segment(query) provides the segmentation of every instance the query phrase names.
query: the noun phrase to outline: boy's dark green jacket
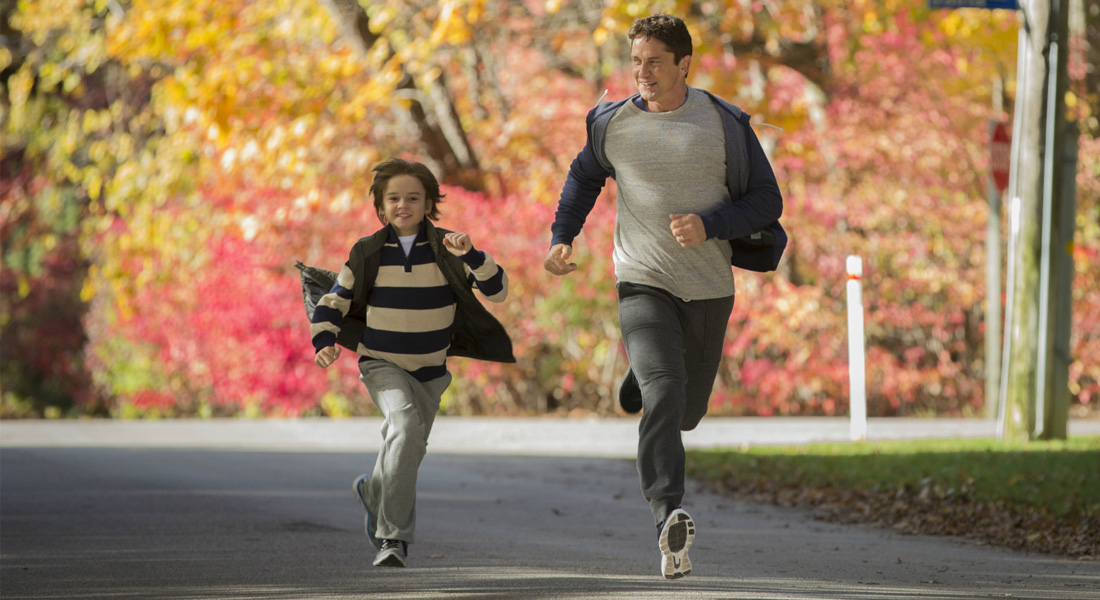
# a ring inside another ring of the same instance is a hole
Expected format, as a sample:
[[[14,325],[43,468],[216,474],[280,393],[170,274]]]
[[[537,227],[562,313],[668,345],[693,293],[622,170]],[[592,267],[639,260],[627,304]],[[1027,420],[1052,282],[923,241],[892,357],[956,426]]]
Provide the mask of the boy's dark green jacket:
[[[487,311],[475,295],[463,262],[443,246],[443,236],[449,231],[437,228],[428,221],[424,221],[425,233],[438,265],[453,291],[457,303],[448,356],[460,356],[489,361],[508,363],[516,363],[510,338],[501,323]],[[379,264],[379,252],[389,238],[391,228],[387,226],[357,241],[350,252],[349,265],[356,277],[352,306],[344,318],[337,340],[339,344],[353,351],[357,349],[364,330],[367,301],[376,276]],[[307,266],[299,262],[296,266],[300,269],[307,316],[311,319],[317,303],[322,296],[329,292],[336,280],[337,273],[320,268]]]

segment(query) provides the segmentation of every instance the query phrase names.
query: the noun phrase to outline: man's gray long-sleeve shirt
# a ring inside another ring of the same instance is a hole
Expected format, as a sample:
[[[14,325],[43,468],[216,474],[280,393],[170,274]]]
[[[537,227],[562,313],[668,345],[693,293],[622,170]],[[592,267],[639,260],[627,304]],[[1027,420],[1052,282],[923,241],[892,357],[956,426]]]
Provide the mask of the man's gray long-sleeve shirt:
[[[657,113],[646,112],[632,102],[624,104],[609,122],[604,142],[607,159],[614,166],[618,185],[614,259],[617,280],[661,288],[685,300],[700,300],[734,295],[734,284],[730,263],[731,247],[725,241],[713,238],[690,248],[683,248],[670,230],[670,214],[707,214],[729,203],[729,192],[725,184],[726,172],[725,138],[717,109],[700,91],[689,89],[686,101],[675,110]]]
[[[733,293],[730,244],[722,241],[747,236],[774,224],[782,213],[782,199],[773,173],[744,112],[705,91],[690,88],[686,103],[677,109],[662,113],[648,113],[629,100],[599,105],[588,114],[588,142],[572,163],[552,229],[553,243],[571,244],[581,229],[608,176],[616,179],[619,189],[615,243],[615,266],[618,280],[655,286],[688,300],[728,296]],[[693,213],[701,216],[709,241],[693,248],[681,248],[669,229],[669,214]]]

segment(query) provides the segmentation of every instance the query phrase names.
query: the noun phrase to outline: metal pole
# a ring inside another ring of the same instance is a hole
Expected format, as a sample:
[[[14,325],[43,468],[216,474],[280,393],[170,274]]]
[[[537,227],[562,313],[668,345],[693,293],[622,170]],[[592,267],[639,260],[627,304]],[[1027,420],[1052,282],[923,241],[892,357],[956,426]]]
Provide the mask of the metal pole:
[[[1001,292],[1002,288],[1001,275],[1002,262],[1001,251],[1001,195],[992,172],[994,166],[991,160],[991,170],[987,186],[989,214],[987,224],[987,280],[985,334],[985,410],[987,415],[997,415],[999,399],[1001,332],[1002,323],[1001,308]],[[1003,80],[999,75],[993,81],[993,111],[995,118],[989,121],[989,143],[992,150],[994,133],[1003,112]]]
[[[1046,386],[1049,356],[1048,347],[1050,288],[1051,267],[1050,248],[1053,223],[1054,187],[1056,159],[1062,152],[1056,143],[1059,118],[1056,111],[1057,70],[1048,68],[1048,76],[1044,149],[1042,204],[1040,237],[1038,336],[1036,363],[1035,418],[1031,435],[1033,440],[1044,437],[1047,394]],[[1048,64],[1057,64],[1059,44],[1056,38],[1050,44]]]
[[[1011,144],[1011,162],[1008,195],[1011,199],[1009,210],[1009,237],[1007,245],[1008,270],[1006,278],[1006,297],[1003,341],[997,416],[997,439],[1004,439],[1006,431],[1006,419],[1012,418],[1008,410],[1008,380],[1014,334],[1013,328],[1014,322],[1013,316],[1015,291],[1015,267],[1017,260],[1021,202],[1019,190],[1021,143],[1023,139],[1024,116],[1027,115],[1027,95],[1018,91],[1027,89],[1028,81],[1030,77],[1030,47],[1026,30],[1022,26],[1018,32],[1017,93],[1015,103]]]
[[[850,255],[847,259],[847,303],[849,338],[850,413],[850,435],[852,440],[862,440],[866,438],[867,426],[866,413],[864,333],[863,313],[861,293],[862,262],[860,256]]]
[[[1001,202],[1000,193],[990,176],[988,193],[989,211],[987,227],[987,287],[986,300],[985,355],[986,369],[985,394],[987,411],[995,411],[999,395],[1001,331],[1002,324],[1001,307],[1001,270],[1002,266],[1000,229],[1001,223]]]

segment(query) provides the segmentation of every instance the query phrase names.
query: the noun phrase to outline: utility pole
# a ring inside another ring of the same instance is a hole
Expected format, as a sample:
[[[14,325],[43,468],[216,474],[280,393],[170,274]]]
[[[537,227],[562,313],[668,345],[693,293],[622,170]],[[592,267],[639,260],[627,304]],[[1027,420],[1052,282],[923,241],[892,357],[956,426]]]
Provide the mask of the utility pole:
[[[999,74],[993,81],[993,112],[994,118],[990,120],[989,137],[991,173],[987,186],[987,195],[989,214],[987,221],[986,244],[985,352],[984,356],[985,378],[985,407],[988,415],[997,416],[1001,376],[1002,290],[1001,270],[1002,266],[1001,244],[1002,202],[1011,169],[1011,152],[1003,121],[1003,79]]]
[[[1013,141],[1013,172],[1010,182],[1010,274],[1005,332],[998,437],[1005,439],[1065,439],[1068,419],[1068,335],[1061,335],[1063,326],[1068,333],[1068,309],[1071,281],[1058,274],[1064,271],[1065,256],[1072,246],[1072,226],[1066,242],[1064,228],[1056,225],[1075,210],[1072,195],[1066,200],[1063,169],[1066,145],[1067,133],[1064,102],[1067,74],[1069,0],[1021,0],[1022,24],[1019,40],[1019,67]]]

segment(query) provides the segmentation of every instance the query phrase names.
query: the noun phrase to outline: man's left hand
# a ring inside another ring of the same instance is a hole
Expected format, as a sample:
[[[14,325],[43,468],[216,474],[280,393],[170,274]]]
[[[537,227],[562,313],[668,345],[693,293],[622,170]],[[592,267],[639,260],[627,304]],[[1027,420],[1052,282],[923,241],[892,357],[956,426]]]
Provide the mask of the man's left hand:
[[[704,225],[700,216],[696,214],[672,214],[670,217],[670,228],[671,232],[681,246],[686,248],[694,246],[706,241],[706,234]]]

